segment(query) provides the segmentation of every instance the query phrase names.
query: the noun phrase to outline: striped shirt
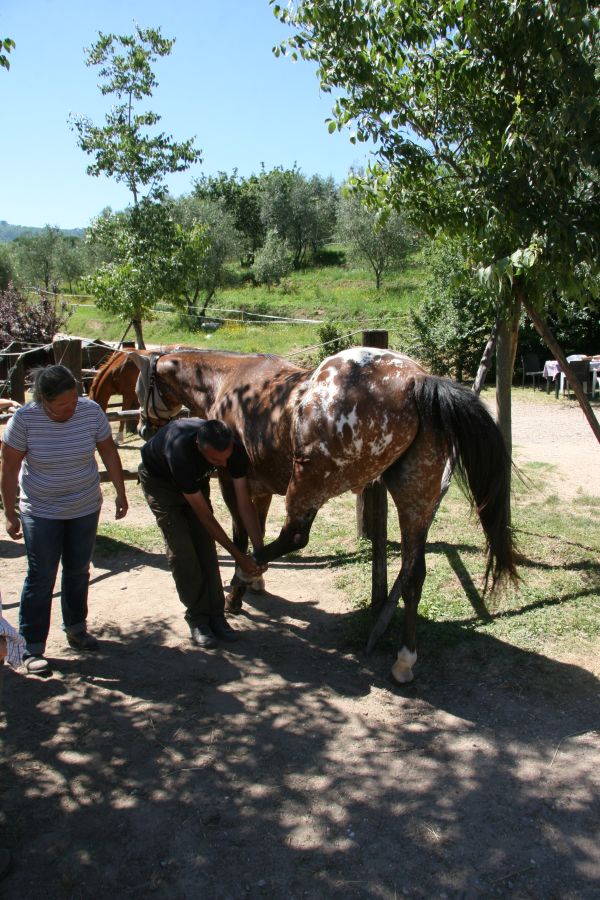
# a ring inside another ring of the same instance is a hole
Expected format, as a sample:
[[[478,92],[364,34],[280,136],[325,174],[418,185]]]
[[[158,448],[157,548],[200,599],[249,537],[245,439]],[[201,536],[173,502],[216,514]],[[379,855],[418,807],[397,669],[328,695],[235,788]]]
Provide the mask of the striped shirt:
[[[30,402],[16,411],[5,429],[3,441],[16,450],[25,453],[20,474],[20,511],[26,515],[50,519],[72,519],[88,515],[100,509],[102,502],[98,469],[95,457],[96,443],[111,436],[111,428],[103,411],[94,401],[79,397],[74,415],[65,422],[52,421],[46,414],[41,403]]]

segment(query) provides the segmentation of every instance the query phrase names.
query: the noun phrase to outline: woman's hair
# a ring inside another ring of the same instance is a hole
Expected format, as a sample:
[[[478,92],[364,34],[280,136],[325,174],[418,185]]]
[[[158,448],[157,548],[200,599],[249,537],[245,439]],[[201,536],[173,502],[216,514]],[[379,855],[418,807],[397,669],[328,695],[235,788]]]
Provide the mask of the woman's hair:
[[[34,401],[39,402],[43,400],[51,401],[70,390],[77,388],[77,383],[75,378],[71,371],[66,367],[62,365],[49,365],[51,366],[37,368],[33,372],[33,388],[32,392]]]
[[[231,444],[234,438],[233,432],[227,425],[218,420],[208,420],[203,422],[198,426],[197,435],[198,443],[201,449],[207,446],[207,445],[220,452],[227,449]]]

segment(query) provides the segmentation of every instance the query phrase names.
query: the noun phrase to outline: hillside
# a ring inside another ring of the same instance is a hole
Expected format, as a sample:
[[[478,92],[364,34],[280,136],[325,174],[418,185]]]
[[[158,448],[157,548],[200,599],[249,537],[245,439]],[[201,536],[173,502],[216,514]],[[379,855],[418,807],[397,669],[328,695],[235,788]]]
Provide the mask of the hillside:
[[[33,234],[43,232],[44,228],[29,226],[14,225],[9,223],[4,220],[0,220],[0,243],[5,243],[10,242],[23,235],[28,234]],[[84,237],[84,229],[77,228],[75,229],[61,229],[62,233],[66,236]]]

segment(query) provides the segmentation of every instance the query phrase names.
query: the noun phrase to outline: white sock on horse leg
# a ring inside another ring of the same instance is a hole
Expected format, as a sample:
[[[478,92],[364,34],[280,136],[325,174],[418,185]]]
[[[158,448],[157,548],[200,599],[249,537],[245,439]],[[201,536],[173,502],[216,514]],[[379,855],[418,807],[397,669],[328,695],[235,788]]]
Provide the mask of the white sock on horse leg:
[[[410,650],[404,645],[398,653],[398,657],[392,669],[392,677],[399,683],[407,683],[413,680],[414,677],[412,669],[417,659],[417,653]]]

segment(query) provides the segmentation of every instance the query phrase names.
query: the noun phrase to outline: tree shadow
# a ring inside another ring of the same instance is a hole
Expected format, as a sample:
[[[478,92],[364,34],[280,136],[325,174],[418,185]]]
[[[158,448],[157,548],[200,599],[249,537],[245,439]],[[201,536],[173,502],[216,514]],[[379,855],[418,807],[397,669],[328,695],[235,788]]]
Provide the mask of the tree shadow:
[[[420,621],[420,653],[415,684],[396,692],[385,681],[391,655],[382,650],[369,657],[343,652],[343,637],[355,614],[334,615],[312,603],[292,604],[277,595],[256,595],[244,618],[245,634],[239,644],[212,654],[172,641],[167,620],[154,616],[124,629],[111,625],[98,655],[56,654],[56,676],[45,681],[6,673],[5,757],[10,761],[2,789],[3,843],[12,848],[17,865],[3,885],[6,898],[83,898],[144,897],[156,891],[167,897],[373,897],[560,896],[566,883],[571,896],[593,896],[596,886],[599,829],[597,781],[600,746],[593,736],[600,720],[599,681],[585,670],[519,649],[461,624]]]

